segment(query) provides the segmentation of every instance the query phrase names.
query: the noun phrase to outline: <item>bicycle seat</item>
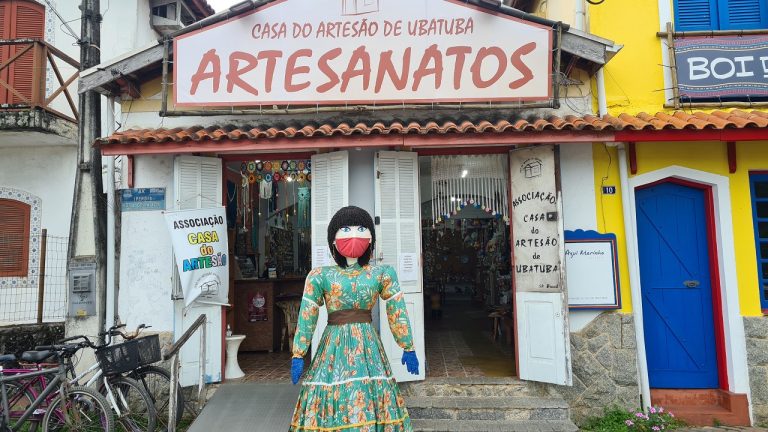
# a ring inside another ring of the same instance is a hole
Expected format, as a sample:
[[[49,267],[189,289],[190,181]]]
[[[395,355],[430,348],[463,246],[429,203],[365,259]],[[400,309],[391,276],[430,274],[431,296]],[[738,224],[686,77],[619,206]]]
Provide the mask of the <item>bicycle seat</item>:
[[[22,353],[21,357],[21,361],[32,363],[41,363],[50,358],[55,354],[53,351],[27,351]]]
[[[11,354],[6,354],[4,355],[0,355],[0,364],[7,363],[11,363],[16,361],[17,360],[15,355]]]

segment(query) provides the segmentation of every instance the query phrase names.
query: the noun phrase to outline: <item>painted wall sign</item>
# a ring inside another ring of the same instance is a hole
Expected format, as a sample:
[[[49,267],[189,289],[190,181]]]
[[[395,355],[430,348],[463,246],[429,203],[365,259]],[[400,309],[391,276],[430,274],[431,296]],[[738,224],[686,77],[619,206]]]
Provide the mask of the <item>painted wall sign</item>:
[[[275,104],[318,104],[545,100],[551,97],[552,29],[456,0],[283,0],[270,3],[249,13],[174,39],[174,86],[176,106],[225,106]]]
[[[121,190],[121,209],[123,212],[138,211],[161,211],[166,209],[165,196],[165,188],[138,188],[134,189],[125,189]]]
[[[561,268],[563,248],[563,238],[560,211],[560,194],[557,188],[554,147],[550,146],[544,151],[541,147],[527,148],[512,151],[510,158],[513,236],[515,286],[517,291],[552,292],[563,292]]]
[[[171,238],[180,282],[184,295],[185,307],[195,301],[222,304],[227,304],[229,281],[229,264],[227,231],[225,207],[165,212],[165,219]]]
[[[616,236],[612,234],[601,234],[594,231],[577,231],[565,231],[565,253],[567,270],[566,274],[568,289],[569,307],[573,309],[621,309],[619,275]]]
[[[681,100],[694,99],[740,99],[768,97],[768,35],[752,36],[687,37],[675,39],[675,56],[678,73],[678,83]]]

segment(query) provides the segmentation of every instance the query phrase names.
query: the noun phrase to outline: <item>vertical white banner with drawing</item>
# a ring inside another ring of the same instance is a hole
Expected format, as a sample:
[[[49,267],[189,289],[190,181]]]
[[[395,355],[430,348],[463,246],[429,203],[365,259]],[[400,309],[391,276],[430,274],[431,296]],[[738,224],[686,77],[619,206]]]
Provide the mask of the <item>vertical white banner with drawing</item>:
[[[195,301],[206,303],[228,304],[229,268],[228,245],[225,207],[214,208],[165,212],[165,219],[171,236],[177,268],[186,307]]]

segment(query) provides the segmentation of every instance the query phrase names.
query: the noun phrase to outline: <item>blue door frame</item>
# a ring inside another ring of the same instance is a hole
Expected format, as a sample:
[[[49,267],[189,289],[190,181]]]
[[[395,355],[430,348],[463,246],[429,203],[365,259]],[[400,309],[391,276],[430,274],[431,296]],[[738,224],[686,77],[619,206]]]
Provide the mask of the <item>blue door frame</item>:
[[[702,389],[719,387],[718,347],[713,302],[713,271],[711,260],[711,242],[708,217],[711,203],[707,198],[709,190],[669,181],[654,184],[637,190],[635,194],[645,345],[650,388]]]

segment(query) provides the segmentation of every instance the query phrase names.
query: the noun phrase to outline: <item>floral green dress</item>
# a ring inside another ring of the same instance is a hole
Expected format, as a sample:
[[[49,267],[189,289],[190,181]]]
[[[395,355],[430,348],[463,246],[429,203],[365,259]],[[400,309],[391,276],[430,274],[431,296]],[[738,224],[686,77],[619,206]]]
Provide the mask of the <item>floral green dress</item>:
[[[370,323],[352,323],[326,327],[314,357],[306,373],[289,431],[399,432],[412,430],[410,418],[392,372],[379,336]],[[389,325],[398,345],[408,352],[413,350],[412,335],[403,297],[394,269],[389,266],[362,266],[356,264],[345,269],[334,266],[313,269],[307,276],[293,348],[293,358],[303,358],[309,348],[319,315],[319,309],[324,303],[329,313],[349,309],[372,310],[380,296],[385,301]]]

